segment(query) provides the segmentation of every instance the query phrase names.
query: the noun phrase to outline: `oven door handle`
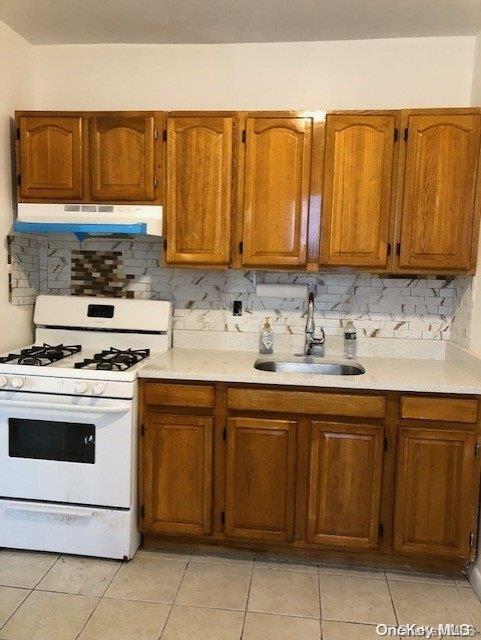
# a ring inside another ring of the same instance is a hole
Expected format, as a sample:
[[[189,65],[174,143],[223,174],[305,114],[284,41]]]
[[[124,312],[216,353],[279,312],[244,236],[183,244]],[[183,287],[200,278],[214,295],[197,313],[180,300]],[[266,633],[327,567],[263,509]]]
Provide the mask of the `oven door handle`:
[[[52,506],[42,506],[30,504],[25,504],[25,506],[11,506],[7,507],[7,511],[11,513],[38,513],[48,515],[67,517],[88,518],[93,517],[94,513],[84,508],[60,507]]]
[[[0,411],[4,408],[23,408],[39,410],[58,411],[73,413],[100,414],[114,414],[125,413],[129,411],[130,407],[125,405],[109,406],[95,406],[75,405],[59,404],[61,403],[51,404],[22,401],[0,400]]]

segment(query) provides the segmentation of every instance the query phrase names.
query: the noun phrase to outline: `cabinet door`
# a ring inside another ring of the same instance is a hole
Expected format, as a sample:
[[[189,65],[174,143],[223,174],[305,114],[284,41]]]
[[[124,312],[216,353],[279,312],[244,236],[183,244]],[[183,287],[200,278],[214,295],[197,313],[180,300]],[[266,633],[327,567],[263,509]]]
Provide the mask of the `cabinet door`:
[[[160,532],[194,534],[199,535],[210,533],[211,529],[213,432],[213,418],[178,415],[158,415],[152,414],[146,420],[145,472],[144,494],[145,504],[145,532]]]
[[[409,117],[401,228],[399,266],[403,268],[414,268],[468,270],[471,266],[472,242],[477,246],[477,238],[472,237],[475,229],[475,198],[480,142],[480,130],[481,116],[477,115],[413,115]]]
[[[395,115],[333,115],[327,117],[324,177],[324,198],[322,212],[321,247],[321,265],[335,265],[355,267],[387,267],[390,223],[393,198],[394,141],[396,122]]]
[[[475,454],[476,435],[470,431],[402,427],[399,432],[394,535],[394,549],[401,553],[451,557],[468,557],[470,552],[470,536],[474,506]]]
[[[228,422],[227,448],[226,503],[225,534],[230,537],[282,541],[292,540],[294,533],[295,499],[296,446],[297,423],[293,421],[250,418],[230,418]]]
[[[120,200],[135,200],[140,202],[154,199],[154,118],[150,115],[112,115],[92,116],[89,121],[89,133],[90,195],[93,200],[115,201]]]
[[[188,117],[168,117],[167,122],[167,182],[166,205],[167,227],[167,262],[172,263],[228,265],[230,260],[230,238],[232,187],[233,143],[233,117],[192,116]]]
[[[20,139],[19,146],[19,153],[21,180],[19,198],[75,200],[82,197],[82,121],[80,117],[70,116],[61,117],[47,116],[21,116],[19,120]]]
[[[247,117],[246,124],[245,160],[242,198],[243,204],[243,266],[299,267],[307,265],[307,232],[311,184],[311,158],[313,127],[312,118],[287,118]]]
[[[378,542],[380,501],[383,447],[383,429],[378,426],[313,422],[311,426],[311,438],[307,537],[310,542],[326,545],[354,548],[375,548]]]

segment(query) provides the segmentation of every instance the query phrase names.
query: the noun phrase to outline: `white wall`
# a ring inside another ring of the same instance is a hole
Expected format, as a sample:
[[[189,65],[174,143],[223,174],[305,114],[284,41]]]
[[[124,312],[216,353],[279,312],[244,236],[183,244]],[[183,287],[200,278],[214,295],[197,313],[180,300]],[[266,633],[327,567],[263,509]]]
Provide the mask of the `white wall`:
[[[205,45],[54,45],[37,47],[36,107],[46,109],[274,109],[379,108],[421,106],[468,106],[470,102],[475,37],[438,37],[431,38],[392,39],[328,42]]]
[[[471,104],[474,106],[481,106],[481,30],[475,39],[475,46],[473,66],[472,92],[471,99]]]
[[[473,278],[472,306],[471,319],[470,350],[476,355],[481,357],[481,236],[478,252],[478,264],[477,273]],[[481,31],[475,39],[475,54],[474,58],[472,87],[471,104],[474,106],[481,106]]]
[[[8,303],[7,256],[6,237],[11,230],[13,215],[13,197],[11,163],[11,122],[15,109],[30,107],[34,99],[33,92],[34,58],[32,47],[2,22],[0,22],[0,352],[30,341],[31,335],[31,308],[13,307]]]

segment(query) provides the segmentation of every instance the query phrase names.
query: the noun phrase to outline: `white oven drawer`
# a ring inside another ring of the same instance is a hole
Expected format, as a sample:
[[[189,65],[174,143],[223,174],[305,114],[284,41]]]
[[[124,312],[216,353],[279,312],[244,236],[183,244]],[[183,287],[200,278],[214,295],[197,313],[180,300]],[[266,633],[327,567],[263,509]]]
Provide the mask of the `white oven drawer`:
[[[7,392],[0,395],[0,498],[35,500],[119,508],[130,508],[132,501],[132,479],[135,472],[136,441],[135,402],[131,400],[92,398],[31,393]]]
[[[115,510],[29,502],[0,500],[0,547],[74,554],[119,559],[132,558],[139,545],[139,538],[134,510]]]

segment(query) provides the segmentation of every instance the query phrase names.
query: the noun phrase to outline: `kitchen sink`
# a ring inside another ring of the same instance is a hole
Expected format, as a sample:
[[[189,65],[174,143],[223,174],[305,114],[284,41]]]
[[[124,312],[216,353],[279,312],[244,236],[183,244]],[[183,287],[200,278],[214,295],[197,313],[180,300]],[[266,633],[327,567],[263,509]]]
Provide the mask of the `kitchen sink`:
[[[338,375],[359,375],[365,373],[364,367],[359,363],[354,361],[352,362],[320,361],[312,361],[306,358],[298,361],[276,360],[264,360],[260,359],[255,362],[254,367],[259,370],[271,372],[311,374]]]

